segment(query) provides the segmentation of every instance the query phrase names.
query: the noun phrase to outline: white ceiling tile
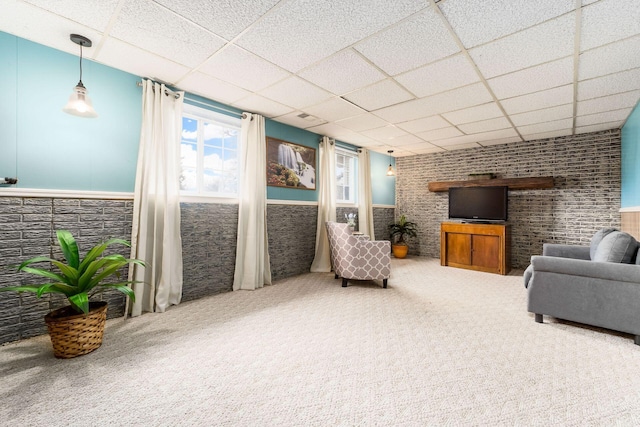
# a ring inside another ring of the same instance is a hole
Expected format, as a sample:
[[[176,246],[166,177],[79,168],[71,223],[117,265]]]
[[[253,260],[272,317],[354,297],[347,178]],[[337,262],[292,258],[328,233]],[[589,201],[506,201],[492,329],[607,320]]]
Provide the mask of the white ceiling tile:
[[[251,94],[246,97],[235,102],[232,105],[245,111],[256,113],[258,113],[267,117],[275,117],[285,115],[294,112],[292,108],[281,104],[270,99],[268,99],[256,94]],[[319,120],[315,123],[318,124],[323,120]],[[310,122],[306,121],[304,122],[307,124]],[[300,112],[296,113],[300,115]]]
[[[640,34],[640,8],[637,0],[601,0],[582,9],[581,28],[580,50],[583,51],[600,46],[632,36]]]
[[[275,5],[280,0],[247,0],[221,1],[199,0],[153,0],[182,16],[200,25],[214,33],[229,40],[236,36]]]
[[[335,121],[342,118],[346,118],[363,114],[365,111],[345,100],[339,97],[335,97],[321,103],[304,109],[306,113],[319,117],[328,121]]]
[[[475,148],[481,147],[479,144],[475,143],[464,143],[466,144],[454,145],[449,145],[443,147],[448,151],[463,150]]]
[[[70,40],[70,33],[80,33],[93,41],[93,47],[83,49],[83,53],[86,58],[92,58],[97,51],[96,47],[100,42],[102,35],[96,30],[79,24],[71,20],[31,5],[20,2],[14,1],[2,3],[0,17],[0,31],[4,32],[78,56],[79,52],[79,46]]]
[[[305,129],[321,125],[327,123],[323,120],[318,118],[314,118],[311,120],[299,117],[299,115],[304,113],[301,111],[296,111],[279,116],[275,117],[274,116],[273,120],[293,126],[298,128]]]
[[[617,122],[612,122],[586,126],[580,127],[576,127],[575,133],[578,134],[595,132],[613,129],[617,129],[621,128],[625,121],[619,121]]]
[[[411,152],[412,152],[416,154],[428,154],[441,152],[446,151],[441,147],[439,147],[428,143],[424,143],[424,144],[410,148]],[[398,157],[404,157],[403,155],[399,155]]]
[[[393,146],[394,152],[394,157],[396,157],[397,151],[402,150],[412,151],[414,152],[418,150],[432,150],[439,147],[427,142],[422,141],[420,142],[416,142],[407,144],[400,146]]]
[[[458,128],[462,131],[467,134],[472,134],[491,131],[504,129],[512,127],[511,123],[504,117],[499,117],[492,119],[486,120],[465,124],[459,125]]]
[[[260,91],[266,87],[291,75],[288,72],[258,57],[251,53],[232,45],[228,45],[223,49],[219,51],[204,63],[198,70],[204,73],[254,92]]]
[[[523,135],[523,138],[527,141],[545,139],[565,136],[572,135],[572,129],[561,129],[563,130],[558,130],[538,133]]]
[[[504,117],[503,113],[495,102],[485,104],[448,113],[444,113],[443,116],[450,122],[455,125],[473,122],[500,117]]]
[[[419,153],[413,151],[405,150],[396,150],[394,153],[394,157],[398,158],[399,157],[407,157],[414,156]],[[439,149],[442,151],[445,151],[441,149]],[[424,154],[426,153],[421,153]]]
[[[564,57],[574,53],[575,14],[571,13],[484,45],[470,50],[469,53],[482,73],[487,79]]]
[[[495,0],[490,2],[474,0],[450,0],[441,2],[439,6],[445,16],[464,45],[469,48],[500,38],[561,15],[575,9],[575,0]]]
[[[624,121],[628,117],[632,110],[632,107],[623,109],[611,111],[576,117],[576,127],[582,127],[586,126],[612,122],[617,122]]]
[[[267,14],[238,39],[238,44],[264,58],[292,72],[296,72],[388,26],[413,14],[426,6],[423,0],[399,0],[391,2],[384,0],[375,0],[364,2],[357,0],[344,0],[336,2],[301,0],[291,0]]]
[[[388,79],[348,94],[343,97],[368,111],[374,110],[412,99],[414,96],[402,88],[392,80]]]
[[[385,79],[385,75],[350,48],[332,56],[298,73],[298,75],[337,95],[342,95],[346,93]]]
[[[640,90],[636,90],[628,92],[577,102],[577,115],[581,116],[591,114],[626,108],[631,108],[635,106],[640,98]]]
[[[396,80],[419,98],[435,94],[477,82],[481,79],[474,68],[464,55],[460,54],[431,64],[409,72],[397,76]]]
[[[523,136],[526,135],[536,134],[546,132],[562,130],[571,129],[573,126],[573,119],[571,118],[548,122],[522,126],[518,126],[518,130]]]
[[[321,125],[312,127],[306,129],[312,132],[322,135],[332,137],[341,140],[345,142],[352,136],[356,135],[356,133],[350,130],[344,128],[333,123],[326,123]]]
[[[570,84],[529,94],[501,100],[500,103],[508,114],[514,114],[556,106],[573,102],[573,85]]]
[[[402,104],[385,108],[374,112],[378,116],[392,123],[398,123],[417,119],[447,112],[457,110],[491,101],[492,97],[482,83],[477,83],[471,85],[417,100],[409,101]]]
[[[639,88],[640,76],[640,69],[634,69],[592,79],[578,82],[578,101],[631,91]]]
[[[597,1],[601,1],[599,0],[582,0],[582,6],[585,6],[593,3]]]
[[[513,128],[505,129],[460,136],[443,140],[437,141],[437,145],[443,146],[448,145],[454,145],[474,142],[483,143],[486,141],[503,140],[507,138],[515,138],[519,136]]]
[[[339,138],[346,138],[341,140],[345,142],[364,147],[379,146],[380,142],[355,132],[345,137],[346,133]]]
[[[416,144],[425,143],[422,139],[414,135],[402,135],[404,136],[395,137],[384,141],[385,143],[395,147],[408,145],[412,144]]]
[[[518,136],[514,136],[516,137],[512,137],[499,139],[479,142],[480,145],[485,146],[489,146],[498,145],[517,142],[521,142],[523,139]]]
[[[458,129],[452,126],[448,126],[450,127],[440,129],[423,132],[418,133],[417,136],[423,139],[423,140],[431,142],[463,135]]]
[[[361,134],[376,140],[382,141],[406,135],[406,132],[392,125],[389,125],[384,127],[373,129],[361,132]]]
[[[558,106],[512,115],[510,117],[513,122],[517,127],[522,126],[567,118],[573,117],[573,104],[566,104]]]
[[[236,101],[249,95],[250,92],[226,82],[214,78],[199,72],[194,72],[179,82],[178,87],[182,90],[208,98],[222,103],[231,104]]]
[[[144,0],[130,0],[124,3],[115,23],[110,32],[111,36],[124,40],[148,51],[191,67],[196,67],[224,45],[225,40],[178,16],[155,3]]]
[[[640,52],[640,36],[611,44],[595,49],[584,52],[580,55],[579,70],[579,80],[584,80],[609,74],[640,67],[640,55],[628,54],[631,52]]]
[[[569,57],[505,75],[488,80],[490,86],[498,99],[503,99],[539,91],[571,83],[573,80],[573,57]]]
[[[414,133],[427,131],[447,127],[451,124],[445,120],[440,116],[432,116],[400,123],[397,124],[397,126],[411,133]]]
[[[58,15],[64,16],[71,20],[99,31],[104,32],[112,16],[117,9],[120,0],[102,0],[98,2],[93,2],[88,8],[86,0],[67,0],[63,1],[57,0],[23,0],[26,2]],[[6,11],[3,4],[3,13]],[[47,34],[44,30],[42,34]],[[4,30],[4,27],[0,26]]]
[[[336,124],[352,130],[358,132],[371,129],[382,127],[387,125],[387,122],[374,115],[370,113],[366,113],[364,114],[336,121]]]
[[[295,76],[293,76],[261,91],[260,95],[266,97],[283,104],[299,109],[319,103],[332,97],[332,95],[325,91]]]
[[[104,63],[135,75],[152,78],[164,82],[173,83],[178,81],[189,72],[189,68],[153,54],[113,38],[108,38],[105,42],[98,56],[97,60]]]
[[[355,48],[363,54],[379,67],[392,76],[448,56],[460,51],[459,47],[434,9],[429,8],[411,18],[356,45]]]

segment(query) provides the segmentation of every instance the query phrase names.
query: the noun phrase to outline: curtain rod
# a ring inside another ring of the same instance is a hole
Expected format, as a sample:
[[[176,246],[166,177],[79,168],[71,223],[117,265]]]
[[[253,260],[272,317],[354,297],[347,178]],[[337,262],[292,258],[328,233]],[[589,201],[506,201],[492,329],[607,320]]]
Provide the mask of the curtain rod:
[[[173,95],[175,99],[179,99],[180,98],[180,94],[174,92],[167,88],[165,88],[164,94],[168,96]],[[137,81],[136,84],[137,86],[142,87],[143,85],[143,83],[141,81]],[[155,87],[153,90],[155,91]]]

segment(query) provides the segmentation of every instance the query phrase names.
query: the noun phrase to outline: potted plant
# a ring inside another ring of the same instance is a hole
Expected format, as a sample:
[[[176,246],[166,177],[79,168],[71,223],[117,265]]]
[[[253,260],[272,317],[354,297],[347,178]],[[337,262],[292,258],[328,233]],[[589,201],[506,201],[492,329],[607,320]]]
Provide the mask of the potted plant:
[[[106,318],[107,303],[103,301],[90,301],[91,296],[101,289],[115,289],[135,300],[134,292],[127,285],[134,282],[128,281],[113,283],[104,282],[108,278],[115,275],[119,281],[121,268],[133,263],[145,266],[143,261],[135,259],[126,259],[122,254],[101,255],[111,244],[119,244],[129,247],[129,242],[121,239],[111,239],[90,249],[81,261],[78,246],[70,231],[60,230],[55,233],[66,262],[67,263],[41,256],[24,261],[17,267],[17,271],[22,271],[47,278],[50,282],[43,284],[29,285],[0,288],[0,291],[33,292],[39,297],[48,293],[57,293],[65,296],[70,305],[55,310],[44,316],[53,346],[54,354],[57,358],[70,358],[86,354],[101,346]],[[49,261],[56,268],[52,271],[30,265]]]
[[[408,251],[408,246],[405,239],[409,237],[417,237],[417,224],[412,222],[407,221],[405,216],[403,213],[398,220],[398,221],[389,225],[389,229],[391,241],[392,251],[395,258],[405,258]]]

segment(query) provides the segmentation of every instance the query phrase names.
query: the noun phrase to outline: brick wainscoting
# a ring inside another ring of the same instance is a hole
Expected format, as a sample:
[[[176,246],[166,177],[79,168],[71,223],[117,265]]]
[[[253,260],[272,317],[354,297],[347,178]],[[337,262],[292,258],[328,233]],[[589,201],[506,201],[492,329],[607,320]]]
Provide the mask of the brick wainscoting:
[[[440,223],[448,217],[448,193],[430,193],[426,187],[429,181],[463,180],[470,174],[492,172],[503,178],[542,176],[554,176],[556,185],[553,189],[516,191],[509,191],[509,221],[512,239],[511,260],[513,268],[526,268],[532,255],[541,254],[543,243],[588,244],[594,232],[603,227],[620,227],[621,153],[621,142],[619,129],[601,132],[515,143],[407,157],[397,158],[397,211],[418,224],[419,236],[410,246],[412,254],[438,258],[440,250]]]
[[[114,237],[130,240],[133,205],[132,200],[110,200],[36,197],[0,197],[0,286],[35,283],[32,276],[4,268],[34,256],[43,255],[59,258],[61,254],[55,243],[55,229],[68,229],[76,236],[82,255],[96,243]],[[183,302],[232,290],[237,234],[238,205],[233,204],[181,203],[181,227],[184,269]],[[286,205],[274,204],[267,207],[267,219],[272,275],[277,280],[308,272],[315,252],[317,205]],[[0,294],[0,344],[46,333],[43,315],[65,303],[61,297],[48,295],[39,300],[31,293],[18,294],[8,292]],[[123,316],[125,297],[115,290],[99,296],[109,303],[108,318]],[[374,218],[377,234],[379,226],[393,219],[394,208],[374,208]]]

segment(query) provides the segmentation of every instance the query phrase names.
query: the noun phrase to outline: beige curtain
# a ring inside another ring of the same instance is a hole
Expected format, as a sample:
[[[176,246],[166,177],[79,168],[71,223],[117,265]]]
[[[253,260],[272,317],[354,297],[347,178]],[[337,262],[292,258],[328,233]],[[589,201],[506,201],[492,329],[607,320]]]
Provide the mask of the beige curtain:
[[[262,287],[266,284],[271,284],[271,276],[266,217],[266,152],[265,121],[263,116],[257,114],[243,113],[241,124],[241,189],[239,203],[237,245],[233,290],[254,290]]]
[[[182,249],[180,227],[179,177],[180,171],[180,145],[182,121],[183,92],[174,93],[161,84],[147,80],[143,80],[143,115],[136,176],[131,243],[131,256],[145,261],[147,267],[132,265],[129,270],[129,279],[139,282],[132,285],[136,298],[130,306],[131,315],[136,316],[146,312],[163,312],[171,305],[180,303],[182,291],[183,277]]]
[[[370,158],[370,151],[364,148],[358,149],[358,230],[366,235],[370,236],[371,240],[375,240],[374,231],[373,206],[372,199],[371,177]]]
[[[311,272],[331,272],[331,266],[329,244],[325,224],[326,221],[336,221],[336,176],[335,153],[335,141],[327,137],[323,137],[319,149],[319,170],[318,189],[319,193],[318,202],[318,214],[316,235],[315,256],[310,269]]]

